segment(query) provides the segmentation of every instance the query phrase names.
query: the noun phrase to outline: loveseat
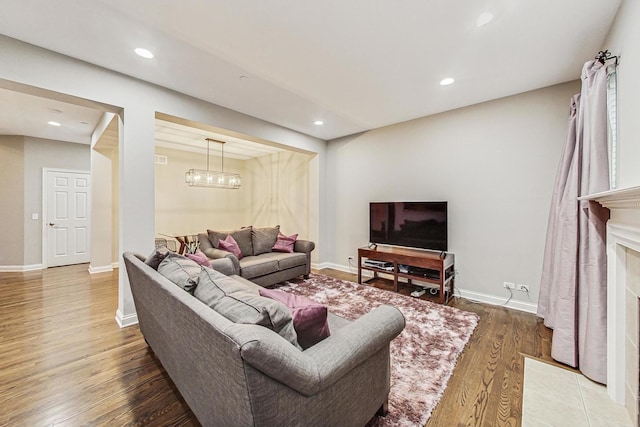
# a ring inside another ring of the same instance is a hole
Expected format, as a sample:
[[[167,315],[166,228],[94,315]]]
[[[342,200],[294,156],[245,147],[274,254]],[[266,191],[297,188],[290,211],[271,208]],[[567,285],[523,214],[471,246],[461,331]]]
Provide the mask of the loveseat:
[[[198,234],[199,249],[210,259],[229,258],[233,263],[235,274],[265,287],[301,276],[308,278],[311,268],[311,253],[315,247],[315,243],[307,240],[292,239],[291,236],[282,236],[279,226],[271,227],[255,227],[249,226],[237,230],[225,231],[207,230],[207,233]],[[219,241],[224,240],[230,235],[236,243],[240,251],[240,255],[219,248]],[[290,248],[291,252],[276,251],[272,250],[279,240],[288,239],[292,244]]]
[[[389,343],[404,329],[404,318],[397,308],[381,305],[353,322],[328,313],[327,318],[331,335],[303,351],[287,340],[282,334],[264,326],[231,320],[194,296],[205,281],[204,277],[216,277],[213,282],[232,281],[224,286],[244,287],[241,294],[255,299],[258,286],[238,276],[223,276],[234,272],[233,262],[228,257],[212,261],[215,271],[201,266],[198,281],[188,280],[178,285],[157,271],[158,266],[153,255],[146,260],[143,256],[128,252],[123,255],[141,331],[148,344],[200,422],[204,426],[364,426],[375,414],[385,410],[390,386],[390,362]],[[227,295],[231,301],[239,300],[239,293]]]

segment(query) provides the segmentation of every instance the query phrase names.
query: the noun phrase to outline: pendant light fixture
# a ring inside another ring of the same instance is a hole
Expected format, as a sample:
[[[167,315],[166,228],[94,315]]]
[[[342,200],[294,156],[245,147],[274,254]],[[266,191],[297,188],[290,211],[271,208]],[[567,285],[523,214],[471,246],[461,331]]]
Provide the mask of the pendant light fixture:
[[[207,142],[207,170],[191,169],[185,173],[185,182],[190,186],[233,189],[239,189],[241,185],[241,177],[239,174],[227,173],[224,172],[224,146],[225,142],[209,138],[204,138]],[[221,171],[209,171],[209,150],[210,142],[221,143],[222,157]]]

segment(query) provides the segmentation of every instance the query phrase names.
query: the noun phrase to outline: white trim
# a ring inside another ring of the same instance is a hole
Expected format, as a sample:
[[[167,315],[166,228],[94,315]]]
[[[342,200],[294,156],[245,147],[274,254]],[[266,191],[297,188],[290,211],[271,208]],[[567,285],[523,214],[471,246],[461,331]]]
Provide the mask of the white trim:
[[[40,270],[44,269],[43,265],[41,264],[33,264],[31,265],[10,265],[0,266],[0,272],[22,272]]]
[[[120,328],[123,328],[137,324],[138,324],[138,320],[137,313],[135,313],[125,316],[123,316],[119,308],[116,313],[115,319]]]
[[[626,333],[626,306],[625,302],[627,277],[626,254],[627,247],[640,253],[640,228],[620,224],[610,220],[607,226],[607,260],[608,264],[607,287],[607,388],[610,399],[621,405],[625,405],[626,371],[625,337]]]
[[[110,265],[94,267],[95,266],[90,265],[88,269],[89,274],[95,274],[107,272],[112,272],[113,268],[111,264]]]
[[[613,190],[579,197],[578,200],[591,200],[600,203],[601,205],[610,209],[636,209],[640,208],[640,186]]]
[[[41,240],[42,244],[42,249],[41,258],[43,268],[48,268],[48,263],[47,250],[48,246],[47,235],[47,200],[47,173],[52,172],[72,173],[87,174],[91,180],[91,170],[80,170],[43,167],[42,170],[42,196],[41,200],[42,206],[42,217],[41,224],[42,236]],[[88,219],[88,230],[90,236],[91,234],[91,213],[92,193],[91,189],[92,185],[90,185],[88,191],[88,205],[87,209]]]
[[[119,267],[119,262],[114,262],[111,264],[112,268],[113,269],[118,269]]]
[[[537,304],[512,299],[507,303],[505,305],[505,297],[501,296],[500,297],[493,295],[472,291],[467,290],[456,287],[456,292],[458,292],[462,298],[477,302],[489,304],[491,305],[502,306],[520,311],[536,314],[537,310]]]

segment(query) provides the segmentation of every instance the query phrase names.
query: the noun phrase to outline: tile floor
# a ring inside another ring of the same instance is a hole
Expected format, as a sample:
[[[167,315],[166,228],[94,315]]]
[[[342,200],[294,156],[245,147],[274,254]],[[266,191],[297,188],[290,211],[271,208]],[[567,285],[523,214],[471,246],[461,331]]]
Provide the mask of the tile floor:
[[[522,427],[568,426],[603,427],[629,427],[633,426],[625,408],[611,401],[606,392],[606,388],[589,380],[582,375],[545,363],[525,357],[525,368],[523,398],[523,406]]]

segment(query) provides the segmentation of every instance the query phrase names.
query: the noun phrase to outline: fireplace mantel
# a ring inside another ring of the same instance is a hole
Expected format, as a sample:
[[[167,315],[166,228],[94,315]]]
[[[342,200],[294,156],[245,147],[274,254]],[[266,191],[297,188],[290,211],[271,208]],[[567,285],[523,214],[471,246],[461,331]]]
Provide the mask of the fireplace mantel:
[[[583,196],[578,198],[580,200],[591,200],[600,203],[601,205],[610,209],[640,209],[640,186],[634,187],[618,189]]]
[[[638,302],[628,303],[625,299],[634,293],[628,291],[628,274],[632,275],[626,261],[628,250],[640,252],[640,186],[613,190],[581,197],[578,199],[594,201],[611,210],[611,218],[608,222],[606,240],[607,252],[607,391],[612,400],[627,407],[630,415],[637,422],[638,412],[638,382],[625,377],[626,368],[637,366],[636,362],[626,360],[630,347],[637,354],[638,339],[629,347],[629,340],[625,341],[625,333],[630,330],[637,331],[637,325],[631,328],[626,319],[638,319],[638,312],[626,313],[628,309],[637,310]],[[635,392],[631,400],[629,390],[635,388]],[[638,379],[638,373],[630,375]]]

